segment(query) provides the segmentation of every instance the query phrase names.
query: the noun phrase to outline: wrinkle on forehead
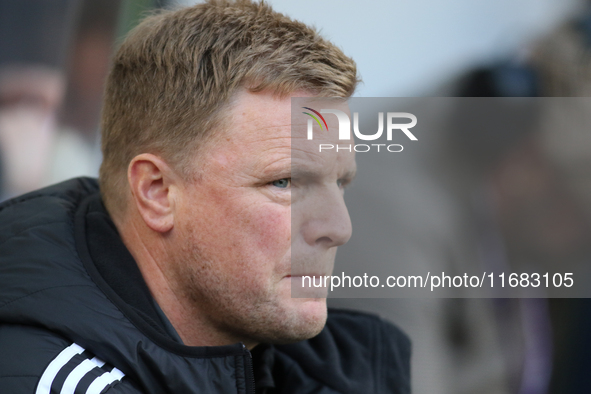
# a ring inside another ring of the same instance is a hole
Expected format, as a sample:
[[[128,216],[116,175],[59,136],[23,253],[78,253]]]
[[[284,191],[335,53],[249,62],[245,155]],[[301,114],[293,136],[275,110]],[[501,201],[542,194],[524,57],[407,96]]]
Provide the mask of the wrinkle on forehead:
[[[305,132],[299,133],[306,130],[306,120],[299,117],[292,117],[291,102],[282,100],[269,102],[268,97],[247,92],[239,92],[229,109],[227,127],[221,133],[217,143],[212,145],[208,151],[208,157],[202,167],[204,171],[211,170],[215,171],[234,168],[241,170],[246,177],[256,173],[271,173],[279,167],[286,167],[293,172],[313,171],[319,174],[336,174],[340,177],[355,173],[355,162],[354,153],[343,152],[318,152],[318,143],[338,144],[338,135],[333,132],[316,133],[313,140],[307,140]],[[337,119],[333,115],[326,118],[331,131],[338,129]],[[336,107],[335,103],[330,100],[324,105],[323,101],[313,100],[318,105]],[[348,112],[348,108],[341,102],[339,108]],[[245,155],[251,159],[245,161]]]

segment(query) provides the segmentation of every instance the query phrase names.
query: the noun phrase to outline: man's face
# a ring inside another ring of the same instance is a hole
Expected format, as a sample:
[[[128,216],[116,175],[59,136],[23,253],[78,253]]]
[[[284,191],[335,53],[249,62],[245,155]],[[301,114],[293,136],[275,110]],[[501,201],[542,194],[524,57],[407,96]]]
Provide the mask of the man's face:
[[[345,243],[351,235],[351,223],[343,198],[343,188],[355,173],[355,159],[352,153],[317,153],[319,140],[315,137],[314,145],[291,135],[291,98],[278,99],[269,94],[241,92],[229,112],[228,130],[196,160],[198,175],[195,180],[189,180],[179,192],[177,211],[172,237],[180,241],[172,252],[176,281],[182,296],[190,299],[199,323],[249,345],[261,342],[283,343],[306,339],[319,333],[326,321],[326,303],[324,298],[291,298],[291,275],[292,261],[304,270],[293,275],[331,275],[337,246]],[[324,134],[325,143],[337,143]],[[302,116],[301,127],[305,128],[306,117]]]

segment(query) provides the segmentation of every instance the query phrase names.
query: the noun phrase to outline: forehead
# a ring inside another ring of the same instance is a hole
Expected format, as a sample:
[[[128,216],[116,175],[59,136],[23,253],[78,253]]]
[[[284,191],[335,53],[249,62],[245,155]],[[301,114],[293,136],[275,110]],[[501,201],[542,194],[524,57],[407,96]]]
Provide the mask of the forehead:
[[[291,112],[289,99],[280,99],[266,93],[252,93],[245,91],[240,91],[236,96],[230,109],[229,113],[231,125],[230,130],[234,137],[238,137],[238,134],[244,134],[245,139],[252,137],[252,139],[270,137],[290,139],[291,133]]]
[[[294,171],[305,171],[314,167],[315,171],[330,172],[343,172],[342,167],[347,167],[346,171],[351,173],[351,167],[355,166],[354,154],[346,151],[340,152],[318,152],[318,143],[338,143],[337,134],[319,133],[314,137],[314,141],[309,141],[306,137],[307,120],[305,116],[293,116],[291,97],[279,98],[265,92],[257,93],[242,91],[237,94],[227,114],[228,118],[226,129],[222,134],[214,150],[214,156],[221,157],[229,164],[243,165],[247,162],[267,166],[273,163],[280,162],[285,165],[290,165]],[[336,119],[326,118],[332,131],[337,129]],[[348,111],[342,104],[341,108]]]
[[[299,166],[305,167],[310,164],[319,163],[324,169],[328,171],[335,167],[339,167],[339,171],[344,169],[347,173],[351,174],[355,172],[355,152],[352,148],[351,140],[339,140],[339,133],[340,128],[338,116],[327,114],[326,110],[335,110],[343,115],[351,116],[347,102],[341,99],[335,99],[312,97],[303,98],[299,97],[292,101],[291,112],[292,157],[294,161],[294,170]],[[326,149],[327,145],[334,149]]]

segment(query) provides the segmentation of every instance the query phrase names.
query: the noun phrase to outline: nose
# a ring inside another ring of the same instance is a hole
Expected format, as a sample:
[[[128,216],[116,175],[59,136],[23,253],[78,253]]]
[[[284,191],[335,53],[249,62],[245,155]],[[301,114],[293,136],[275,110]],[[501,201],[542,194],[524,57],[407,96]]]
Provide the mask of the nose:
[[[305,204],[303,216],[305,218],[302,229],[304,238],[307,244],[322,246],[326,248],[336,247],[345,244],[350,238],[352,234],[352,226],[350,217],[343,196],[342,192],[337,186],[327,188],[310,200]]]

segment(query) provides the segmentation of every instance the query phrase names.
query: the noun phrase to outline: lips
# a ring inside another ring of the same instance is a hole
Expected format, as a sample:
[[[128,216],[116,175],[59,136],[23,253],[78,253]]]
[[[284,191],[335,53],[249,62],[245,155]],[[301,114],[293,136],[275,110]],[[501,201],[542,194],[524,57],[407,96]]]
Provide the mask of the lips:
[[[285,278],[296,278],[303,277],[318,278],[324,278],[325,276],[329,276],[330,278],[331,274],[329,273],[304,273],[302,274],[296,274],[294,275],[290,274],[285,276]]]
[[[321,275],[317,273],[311,274],[291,275],[285,277],[290,279],[291,294],[292,298],[326,298],[330,283],[330,275]],[[323,278],[328,277],[326,280]]]

